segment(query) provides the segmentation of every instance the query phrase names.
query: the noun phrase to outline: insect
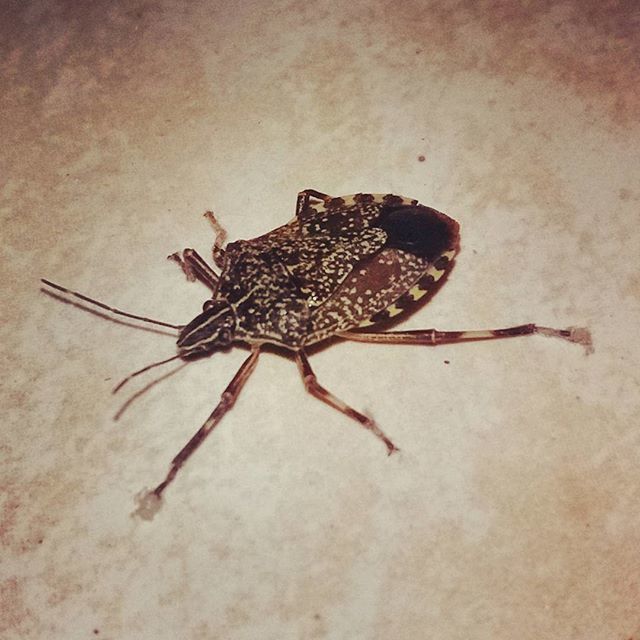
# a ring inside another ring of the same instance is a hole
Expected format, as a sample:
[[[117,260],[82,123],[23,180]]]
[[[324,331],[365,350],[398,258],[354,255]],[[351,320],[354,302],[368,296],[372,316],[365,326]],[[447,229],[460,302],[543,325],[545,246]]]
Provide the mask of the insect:
[[[208,355],[238,342],[250,346],[250,353],[222,394],[221,399],[206,421],[173,460],[165,479],[145,496],[140,508],[151,510],[183,465],[232,406],[255,367],[263,344],[275,344],[292,352],[308,392],[363,426],[384,444],[389,455],[398,449],[375,421],[349,405],[319,384],[305,352],[310,346],[332,337],[370,343],[431,345],[537,334],[559,337],[591,348],[590,333],[584,328],[555,329],[529,324],[500,329],[473,331],[441,331],[434,329],[402,331],[384,330],[385,325],[414,309],[415,303],[429,299],[443,283],[452,268],[459,248],[459,224],[451,218],[412,199],[390,194],[358,194],[335,198],[311,189],[298,193],[295,216],[290,222],[257,238],[225,244],[226,234],[210,211],[205,214],[216,231],[212,255],[219,274],[194,250],[187,248],[168,257],[178,263],[190,281],[199,280],[213,292],[203,305],[202,312],[186,325],[174,325],[124,312],[43,279],[45,285],[116,314],[177,329],[177,355],[130,374],[114,391],[133,377],[157,365],[176,359],[188,360]]]

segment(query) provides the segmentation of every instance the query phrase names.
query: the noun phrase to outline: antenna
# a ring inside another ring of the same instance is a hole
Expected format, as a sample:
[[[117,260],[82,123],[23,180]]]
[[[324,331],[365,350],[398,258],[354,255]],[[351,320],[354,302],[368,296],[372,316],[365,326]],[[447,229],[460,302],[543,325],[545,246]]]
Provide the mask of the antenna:
[[[180,330],[186,325],[177,325],[160,321],[129,313],[110,306],[75,291],[66,288],[45,279],[41,279],[41,282],[50,287],[69,295],[118,315],[153,324]]]

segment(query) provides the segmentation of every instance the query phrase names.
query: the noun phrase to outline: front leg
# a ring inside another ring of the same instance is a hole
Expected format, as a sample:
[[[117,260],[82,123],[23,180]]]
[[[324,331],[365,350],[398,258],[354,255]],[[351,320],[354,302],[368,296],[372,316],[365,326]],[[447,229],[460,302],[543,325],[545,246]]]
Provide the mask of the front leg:
[[[260,345],[252,347],[251,353],[238,370],[222,394],[218,404],[200,428],[173,459],[170,468],[163,481],[150,491],[144,491],[137,496],[138,507],[134,513],[144,519],[151,519],[159,508],[162,494],[173,480],[180,469],[191,455],[195,452],[205,439],[218,424],[223,417],[234,405],[242,389],[256,366],[260,351]]]
[[[176,252],[168,256],[167,259],[177,262],[185,274],[188,280],[192,282],[198,280],[215,292],[217,288],[219,277],[200,255],[193,249],[187,248],[180,252]]]

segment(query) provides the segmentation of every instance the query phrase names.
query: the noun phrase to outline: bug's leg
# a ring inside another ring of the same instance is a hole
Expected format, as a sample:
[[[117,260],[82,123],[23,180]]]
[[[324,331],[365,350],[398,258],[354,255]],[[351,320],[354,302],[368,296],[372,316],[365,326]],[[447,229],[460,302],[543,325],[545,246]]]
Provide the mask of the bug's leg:
[[[217,221],[212,211],[208,211],[203,214],[208,219],[214,230],[215,234],[214,244],[212,248],[212,254],[214,262],[218,267],[222,268],[224,264],[225,251],[223,247],[227,237],[227,232]]]
[[[309,204],[309,199],[314,198],[325,202],[331,201],[333,197],[312,189],[307,189],[298,193],[296,207],[296,218],[300,218],[302,213],[307,207]]]
[[[372,419],[357,411],[345,403],[319,384],[306,355],[303,350],[296,351],[296,361],[307,391],[315,397],[360,423],[364,427],[369,430],[385,444],[389,455],[398,449],[376,424]]]
[[[189,281],[195,281],[196,279],[200,281],[215,292],[219,280],[218,276],[206,262],[194,249],[187,248],[180,252],[176,252],[168,256],[168,260],[173,260],[179,264]]]
[[[172,461],[170,469],[165,479],[151,492],[159,499],[162,493],[174,478],[181,467],[194,452],[224,416],[233,406],[243,387],[256,365],[260,351],[259,346],[255,346],[248,358],[243,363],[231,381],[222,394],[218,404],[202,426],[176,456]]]
[[[434,345],[467,341],[489,340],[536,334],[564,339],[574,343],[583,345],[587,353],[592,353],[593,349],[590,332],[586,328],[572,327],[565,329],[555,329],[532,324],[526,324],[507,328],[471,331],[441,331],[434,329],[402,331],[378,332],[341,332],[337,334],[341,337],[348,340],[373,343]]]

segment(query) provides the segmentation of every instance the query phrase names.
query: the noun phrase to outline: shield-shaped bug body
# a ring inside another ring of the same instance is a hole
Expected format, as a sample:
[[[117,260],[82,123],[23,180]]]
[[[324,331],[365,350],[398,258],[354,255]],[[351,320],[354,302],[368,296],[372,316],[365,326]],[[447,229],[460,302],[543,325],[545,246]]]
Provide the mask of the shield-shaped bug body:
[[[169,360],[206,355],[237,342],[251,346],[250,354],[223,393],[220,401],[202,427],[176,456],[165,479],[143,500],[142,513],[156,501],[187,459],[231,407],[256,364],[262,345],[274,344],[293,352],[308,392],[360,423],[384,443],[390,455],[397,448],[373,420],[348,405],[319,384],[304,351],[310,346],[334,336],[361,342],[432,345],[455,342],[501,338],[537,333],[591,346],[588,330],[577,328],[560,330],[529,324],[509,328],[474,331],[441,331],[435,330],[385,331],[379,326],[412,310],[414,303],[428,298],[441,285],[452,268],[459,245],[459,225],[452,218],[413,199],[391,194],[361,194],[333,197],[307,189],[298,195],[295,217],[286,224],[257,238],[224,244],[225,234],[211,212],[206,213],[216,232],[212,258],[221,271],[219,275],[192,248],[168,256],[180,264],[189,280],[199,279],[212,290],[212,296],[204,303],[202,312],[186,325],[173,325],[126,313],[44,280],[48,286],[121,315],[178,329],[178,355]],[[146,367],[125,379],[116,390],[132,377],[151,368]]]

